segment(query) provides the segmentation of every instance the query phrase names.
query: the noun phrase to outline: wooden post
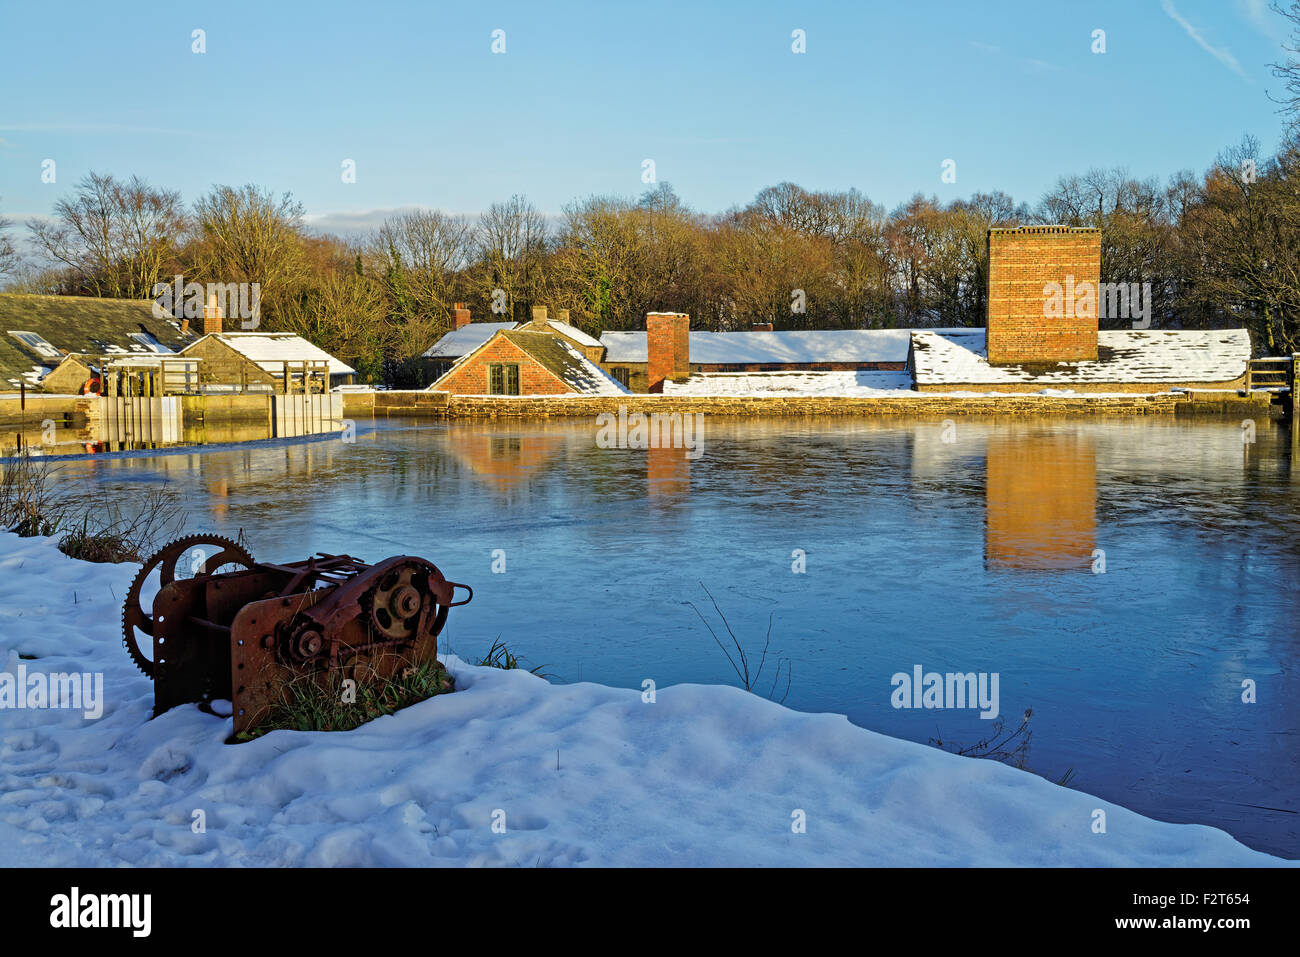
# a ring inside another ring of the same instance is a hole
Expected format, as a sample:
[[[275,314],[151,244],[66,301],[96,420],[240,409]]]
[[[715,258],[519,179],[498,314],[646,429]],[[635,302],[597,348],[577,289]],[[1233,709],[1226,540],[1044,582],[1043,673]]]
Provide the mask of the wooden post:
[[[1290,372],[1291,399],[1290,406],[1291,446],[1291,456],[1293,475],[1300,471],[1300,467],[1296,464],[1300,456],[1300,353],[1292,354]]]

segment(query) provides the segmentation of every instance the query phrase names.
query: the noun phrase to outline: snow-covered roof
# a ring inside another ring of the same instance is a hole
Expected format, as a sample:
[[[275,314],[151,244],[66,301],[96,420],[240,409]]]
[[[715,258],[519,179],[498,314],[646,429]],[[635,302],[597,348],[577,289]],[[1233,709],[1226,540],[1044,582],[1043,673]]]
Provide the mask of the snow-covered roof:
[[[720,332],[692,331],[689,335],[690,362],[694,364],[721,365],[906,362],[911,329],[842,330],[799,330]],[[606,363],[647,363],[647,344],[645,331],[613,331],[603,333],[599,342],[606,346]]]
[[[569,354],[571,360],[560,374],[561,378],[578,392],[596,395],[614,395],[627,394],[628,390],[597,365],[589,360],[570,344],[561,339],[555,339],[556,344]]]
[[[1098,359],[1059,363],[1048,368],[1018,365],[994,366],[987,361],[985,329],[972,330],[916,331],[912,333],[914,374],[917,386],[934,385],[1026,383],[1064,383],[1225,382],[1243,375],[1251,353],[1249,334],[1244,330],[1101,330],[1098,334]]]
[[[477,349],[489,340],[497,331],[514,328],[516,324],[510,321],[503,322],[473,322],[448,332],[426,351],[422,354],[423,358],[457,359]]]
[[[265,371],[274,374],[282,373],[284,362],[297,363],[306,362],[328,362],[330,375],[352,374],[355,370],[300,336],[291,333],[277,332],[232,332],[214,334],[217,339],[242,355]]]
[[[598,347],[602,345],[600,341],[572,325],[555,320],[549,320],[547,325],[556,331],[576,341],[585,346]]]

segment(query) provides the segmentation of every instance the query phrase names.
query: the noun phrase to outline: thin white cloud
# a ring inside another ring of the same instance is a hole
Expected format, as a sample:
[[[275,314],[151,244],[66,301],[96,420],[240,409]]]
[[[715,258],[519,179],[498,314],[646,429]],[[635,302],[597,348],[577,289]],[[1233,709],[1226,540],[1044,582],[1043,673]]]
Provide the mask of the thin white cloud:
[[[1272,10],[1269,0],[1236,0],[1236,5],[1246,19],[1256,31],[1281,45],[1289,41],[1289,35],[1283,24],[1282,17]]]
[[[1225,47],[1216,47],[1209,43],[1198,29],[1186,19],[1180,15],[1174,5],[1173,0],[1162,0],[1162,7],[1166,15],[1175,21],[1187,34],[1197,44],[1221,63],[1243,78],[1250,80],[1233,54]]]

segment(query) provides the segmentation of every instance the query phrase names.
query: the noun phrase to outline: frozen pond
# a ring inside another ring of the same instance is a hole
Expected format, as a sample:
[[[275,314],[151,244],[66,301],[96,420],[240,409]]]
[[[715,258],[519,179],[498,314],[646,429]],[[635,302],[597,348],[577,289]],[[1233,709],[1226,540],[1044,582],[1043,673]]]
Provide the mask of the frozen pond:
[[[800,710],[842,712],[857,724],[903,738],[972,744],[991,730],[974,710],[895,709],[890,677],[919,665],[926,671],[998,673],[1000,713],[1012,728],[1033,707],[1028,767],[1054,780],[1073,768],[1072,785],[1163,820],[1211,824],[1264,851],[1300,858],[1300,675],[1300,467],[1292,467],[1285,430],[1262,422],[1255,444],[1245,444],[1237,421],[959,421],[947,434],[939,422],[712,419],[708,419],[703,455],[596,448],[593,422],[360,424],[354,444],[331,438],[72,460],[60,467],[85,493],[128,504],[132,494],[166,481],[183,491],[193,530],[244,531],[257,558],[294,561],[317,551],[349,552],[371,562],[398,552],[424,556],[476,590],[473,604],[455,610],[441,644],[467,659],[483,655],[497,637],[558,680],[613,684],[737,683],[734,672],[688,601],[722,628],[701,584],[706,586],[754,657],[772,616],[772,646],[793,668],[787,704]],[[1256,682],[1257,704],[1242,703],[1246,679]]]

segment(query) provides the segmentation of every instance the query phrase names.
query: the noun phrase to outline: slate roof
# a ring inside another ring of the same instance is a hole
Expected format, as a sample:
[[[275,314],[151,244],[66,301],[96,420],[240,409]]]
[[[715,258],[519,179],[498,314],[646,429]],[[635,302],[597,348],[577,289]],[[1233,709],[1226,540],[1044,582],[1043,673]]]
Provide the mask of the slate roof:
[[[313,362],[329,362],[329,375],[343,375],[355,373],[354,369],[298,335],[284,332],[224,332],[213,335],[220,341],[235,350],[265,371],[274,375],[282,373],[284,362],[299,363],[306,361]]]
[[[689,333],[690,363],[704,365],[724,365],[906,362],[908,354],[911,329],[888,329],[866,330],[848,329],[844,330],[805,330],[721,332],[693,331]],[[600,341],[607,348],[605,361],[611,363],[647,363],[646,333],[642,331],[603,332]]]
[[[989,385],[1023,383],[1050,385],[1078,383],[1098,383],[1225,382],[1243,375],[1252,350],[1249,335],[1245,330],[1101,330],[1098,334],[1098,360],[1061,363],[1048,367],[1018,365],[992,366],[987,361],[985,329],[920,331],[912,332],[912,359],[916,385]]]
[[[182,335],[178,321],[154,318],[152,300],[129,300],[88,297],[0,294],[0,390],[16,389],[22,381],[33,387],[69,353],[97,356],[104,355],[155,354],[156,350],[132,338],[133,334],[146,333],[168,351],[176,352],[199,338],[193,331]],[[44,355],[9,334],[13,331],[31,332],[44,339],[61,353],[58,357]]]

